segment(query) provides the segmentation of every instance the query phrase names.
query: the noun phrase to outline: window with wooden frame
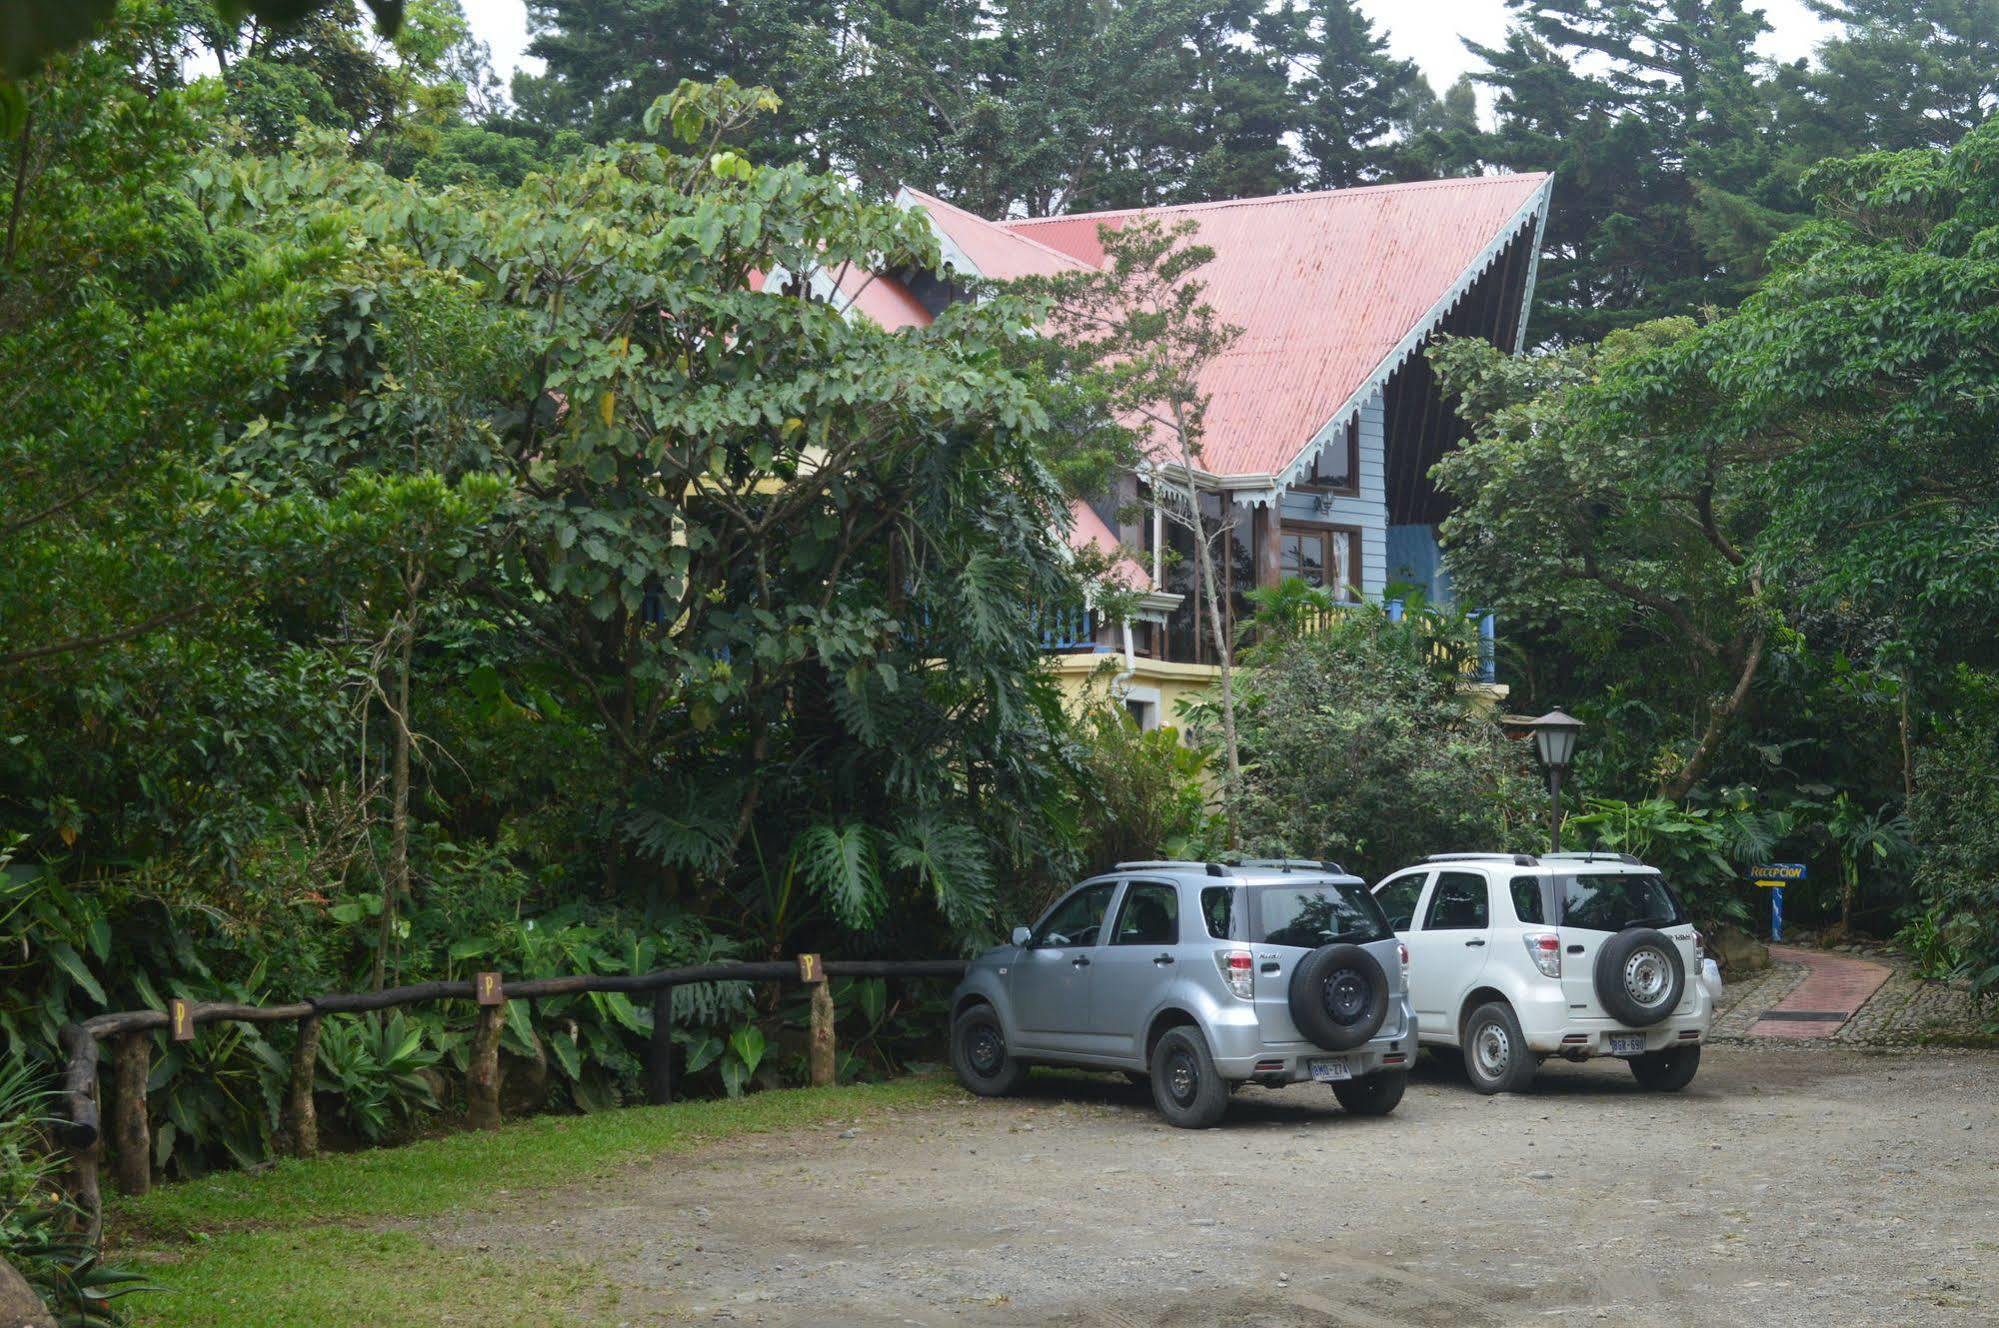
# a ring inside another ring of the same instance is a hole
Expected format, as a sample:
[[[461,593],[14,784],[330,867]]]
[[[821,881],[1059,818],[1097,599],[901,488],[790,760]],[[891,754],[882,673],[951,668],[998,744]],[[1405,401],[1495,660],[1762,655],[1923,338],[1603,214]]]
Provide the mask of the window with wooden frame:
[[[1359,428],[1357,419],[1348,422],[1343,432],[1343,441],[1336,440],[1327,444],[1314,459],[1311,469],[1295,487],[1347,495],[1357,495],[1360,490]]]
[[[1287,578],[1295,577],[1314,587],[1344,588],[1343,600],[1358,601],[1361,597],[1361,532],[1356,528],[1286,521],[1280,533],[1280,563],[1282,575]]]

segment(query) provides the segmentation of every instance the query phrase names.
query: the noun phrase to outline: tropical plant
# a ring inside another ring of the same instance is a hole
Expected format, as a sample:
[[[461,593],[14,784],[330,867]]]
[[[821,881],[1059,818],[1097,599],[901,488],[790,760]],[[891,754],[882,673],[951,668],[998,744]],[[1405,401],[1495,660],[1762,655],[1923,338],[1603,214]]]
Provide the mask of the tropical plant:
[[[1372,877],[1444,849],[1491,851],[1531,847],[1537,840],[1539,799],[1526,752],[1507,738],[1494,711],[1466,692],[1458,664],[1439,655],[1422,620],[1396,622],[1377,606],[1356,606],[1332,614],[1313,631],[1273,631],[1251,652],[1243,700],[1245,773],[1244,848],[1258,856],[1330,859]]]
[[[328,1095],[337,1112],[336,1118],[356,1137],[368,1143],[380,1143],[405,1132],[441,1105],[427,1074],[443,1059],[419,1020],[398,1010],[386,1014],[331,1018],[322,1024],[314,1092]]]
[[[1987,1003],[1988,1017],[1999,1022],[1999,1010],[1991,1004],[1999,994],[1999,691],[1989,678],[1973,675],[1960,679],[1961,701],[1936,739],[1917,756],[1916,791],[1909,805],[1911,838],[1917,847],[1913,876],[1916,912],[1904,934],[1921,942],[1923,954],[1932,971],[1968,978],[1975,996]]]
[[[1657,798],[1629,801],[1605,798],[1584,798],[1581,811],[1563,819],[1563,845],[1609,853],[1627,853],[1660,870],[1680,894],[1698,924],[1709,931],[1724,923],[1740,926],[1752,921],[1744,883],[1749,865],[1766,860],[1796,827],[1793,813],[1759,807],[1749,790],[1732,790],[1715,806],[1691,806]]]
[[[1144,731],[1113,698],[1093,687],[1079,700],[1077,722],[1081,769],[1077,791],[1079,837],[1085,872],[1105,871],[1121,859],[1202,857],[1223,838],[1204,778],[1208,756],[1198,748],[1182,742],[1180,731],[1170,726]],[[1038,912],[1045,899],[1021,901],[1021,913]]]
[[[120,1328],[126,1321],[116,1302],[125,1295],[157,1289],[137,1270],[102,1259],[100,1251],[78,1231],[78,1217],[64,1196],[60,1181],[66,1162],[47,1133],[56,1123],[51,1110],[55,1093],[34,1065],[12,1052],[0,1061],[0,1258],[18,1270],[45,1303],[61,1328]]]

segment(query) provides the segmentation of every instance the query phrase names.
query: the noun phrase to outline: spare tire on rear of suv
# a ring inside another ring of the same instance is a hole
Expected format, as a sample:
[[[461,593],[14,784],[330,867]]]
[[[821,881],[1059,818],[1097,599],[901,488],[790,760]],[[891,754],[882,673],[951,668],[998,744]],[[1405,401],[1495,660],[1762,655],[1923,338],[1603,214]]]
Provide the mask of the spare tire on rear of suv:
[[[1653,928],[1635,927],[1618,932],[1600,946],[1594,968],[1594,985],[1601,1004],[1609,1015],[1630,1027],[1643,1028],[1662,1022],[1679,1004],[1685,991],[1686,971],[1677,945],[1663,933]]]
[[[1371,1040],[1384,1024],[1389,1008],[1389,985],[1381,964],[1368,951],[1354,944],[1332,944],[1315,949],[1297,963],[1291,977],[1288,998],[1292,1021],[1308,1040],[1325,1049],[1336,1051],[1355,1048]]]

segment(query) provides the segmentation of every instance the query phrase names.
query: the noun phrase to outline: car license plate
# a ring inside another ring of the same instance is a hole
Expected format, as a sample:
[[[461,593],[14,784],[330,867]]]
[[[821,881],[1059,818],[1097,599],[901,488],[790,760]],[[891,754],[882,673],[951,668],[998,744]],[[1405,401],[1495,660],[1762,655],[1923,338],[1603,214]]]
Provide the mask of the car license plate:
[[[1646,1049],[1646,1038],[1643,1034],[1621,1035],[1614,1034],[1610,1036],[1610,1051],[1613,1056],[1626,1056],[1643,1054]]]
[[[1313,1059],[1309,1064],[1312,1077],[1316,1082],[1326,1082],[1350,1080],[1353,1076],[1353,1069],[1350,1061],[1346,1059]]]

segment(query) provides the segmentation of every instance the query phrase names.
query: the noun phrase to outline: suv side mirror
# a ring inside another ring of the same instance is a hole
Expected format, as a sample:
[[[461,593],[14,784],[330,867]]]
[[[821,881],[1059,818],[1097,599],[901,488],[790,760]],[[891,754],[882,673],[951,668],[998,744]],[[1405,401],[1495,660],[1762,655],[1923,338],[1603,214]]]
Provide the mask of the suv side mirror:
[[[1031,936],[1031,929],[1026,926],[1016,926],[1011,933],[1011,943],[1016,946],[1025,946]]]

